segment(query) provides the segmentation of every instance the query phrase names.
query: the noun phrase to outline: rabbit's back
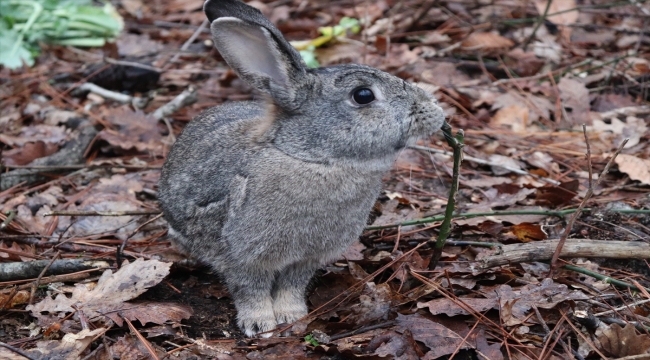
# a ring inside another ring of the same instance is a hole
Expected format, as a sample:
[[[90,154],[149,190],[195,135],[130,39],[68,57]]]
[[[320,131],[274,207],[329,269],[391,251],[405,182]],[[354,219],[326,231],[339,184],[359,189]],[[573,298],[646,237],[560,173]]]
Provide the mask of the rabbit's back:
[[[247,163],[258,147],[249,143],[251,130],[255,130],[264,120],[264,103],[251,102],[232,102],[210,108],[199,115],[186,126],[171,150],[164,165],[159,186],[159,197],[164,214],[172,229],[187,236],[194,232],[192,226],[203,226],[196,223],[195,218],[198,209],[209,207],[216,215],[213,231],[220,231],[225,215],[225,204],[219,205],[227,199],[230,184],[236,175],[247,176]],[[209,229],[202,229],[203,233]]]

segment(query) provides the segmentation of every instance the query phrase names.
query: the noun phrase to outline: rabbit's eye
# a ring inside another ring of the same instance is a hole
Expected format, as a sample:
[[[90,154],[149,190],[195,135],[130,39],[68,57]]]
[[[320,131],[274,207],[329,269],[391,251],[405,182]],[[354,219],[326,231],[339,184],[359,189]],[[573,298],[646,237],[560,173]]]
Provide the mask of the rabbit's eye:
[[[373,101],[375,100],[375,98],[374,94],[371,89],[366,88],[362,88],[354,91],[353,96],[354,101],[358,104],[363,105],[368,104]]]

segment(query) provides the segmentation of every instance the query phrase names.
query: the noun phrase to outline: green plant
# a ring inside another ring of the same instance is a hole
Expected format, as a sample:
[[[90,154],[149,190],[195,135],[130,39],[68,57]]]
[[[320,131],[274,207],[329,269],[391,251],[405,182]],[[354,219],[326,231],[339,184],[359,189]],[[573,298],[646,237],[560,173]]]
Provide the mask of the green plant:
[[[355,34],[360,31],[360,20],[348,17],[344,17],[340,20],[338,25],[326,27],[320,27],[318,30],[322,35],[315,39],[303,41],[292,41],[291,43],[300,53],[307,66],[314,68],[318,67],[320,65],[316,58],[315,49],[326,44],[335,39],[340,38],[344,38],[349,32]]]
[[[304,339],[306,342],[313,346],[318,346],[320,345],[318,341],[314,338],[312,334],[310,334],[306,336],[305,335]]]
[[[32,66],[34,62],[34,57],[40,53],[39,43],[92,47],[104,45],[106,41],[117,37],[123,28],[123,20],[110,3],[106,3],[102,6],[94,6],[92,0],[2,0],[0,4],[0,64],[12,69],[17,68],[25,64]]]

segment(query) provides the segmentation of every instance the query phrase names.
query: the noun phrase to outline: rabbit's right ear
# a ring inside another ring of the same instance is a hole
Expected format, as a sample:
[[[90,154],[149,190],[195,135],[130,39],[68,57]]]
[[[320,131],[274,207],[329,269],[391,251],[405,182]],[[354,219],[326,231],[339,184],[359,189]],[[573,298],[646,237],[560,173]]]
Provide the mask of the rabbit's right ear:
[[[300,55],[284,38],[278,29],[256,9],[237,0],[208,0],[204,5],[204,10],[211,24],[211,31],[215,45],[224,59],[237,73],[243,80],[263,92],[272,93],[274,88],[279,87],[286,90],[290,88],[292,83],[305,74],[306,70]]]

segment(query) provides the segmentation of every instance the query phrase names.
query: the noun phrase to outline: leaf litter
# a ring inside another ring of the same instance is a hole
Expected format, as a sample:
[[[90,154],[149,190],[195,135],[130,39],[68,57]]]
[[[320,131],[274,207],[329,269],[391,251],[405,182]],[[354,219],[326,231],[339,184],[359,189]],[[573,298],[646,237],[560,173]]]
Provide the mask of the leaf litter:
[[[595,259],[565,257],[568,265],[549,277],[547,259],[528,253],[530,261],[483,268],[482,258],[508,255],[503,246],[524,243],[547,248],[564,233],[568,219],[584,198],[591,177],[602,181],[569,234],[569,240],[596,247],[609,240],[622,240],[631,246],[643,245],[650,237],[650,210],[648,77],[650,67],[641,14],[650,11],[645,3],[553,1],[475,3],[380,0],[361,4],[347,1],[333,3],[252,1],[293,41],[314,41],[322,29],[335,29],[345,17],[361,20],[359,33],[332,38],[309,55],[325,66],[351,62],[376,66],[427,89],[441,101],[453,128],[466,130],[466,144],[453,231],[437,269],[429,270],[431,251],[426,241],[435,239],[449,191],[451,156],[407,148],[385,180],[366,233],[341,258],[318,273],[308,296],[310,315],[290,328],[291,336],[248,340],[236,329],[234,308],[227,290],[209,270],[191,262],[168,241],[165,221],[155,218],[157,181],[167,151],[186,123],[206,108],[230,100],[243,100],[255,97],[213,51],[208,32],[197,30],[205,18],[200,5],[185,0],[162,3],[122,0],[115,7],[129,25],[114,42],[99,48],[45,47],[32,68],[0,69],[0,135],[2,167],[0,197],[0,261],[7,263],[62,258],[104,259],[114,264],[113,270],[89,270],[33,279],[0,283],[0,302],[6,314],[0,321],[0,340],[36,358],[92,359],[162,357],[236,359],[450,358],[531,359],[622,357],[648,354],[647,303],[650,271],[644,259],[615,258],[605,253]],[[81,150],[82,163],[38,163],[60,153],[88,125],[98,131]],[[73,91],[76,85],[87,81],[145,100],[139,109],[100,95]],[[192,85],[197,88],[198,101],[159,121],[150,114]],[[449,151],[440,137],[432,136],[417,143],[438,152]],[[630,139],[608,173],[600,174],[622,140]],[[590,168],[581,124],[586,124],[592,158]],[[1,358],[22,358],[15,351],[0,347]],[[581,310],[597,320],[597,326],[582,322]],[[97,213],[130,212],[123,216],[88,216]],[[38,172],[39,178],[26,177],[24,166]]]

